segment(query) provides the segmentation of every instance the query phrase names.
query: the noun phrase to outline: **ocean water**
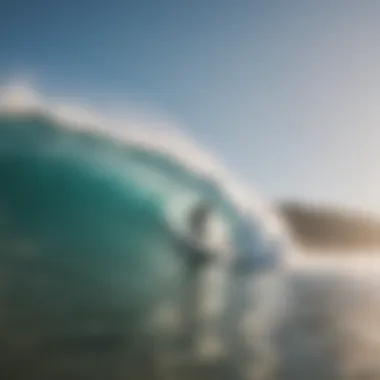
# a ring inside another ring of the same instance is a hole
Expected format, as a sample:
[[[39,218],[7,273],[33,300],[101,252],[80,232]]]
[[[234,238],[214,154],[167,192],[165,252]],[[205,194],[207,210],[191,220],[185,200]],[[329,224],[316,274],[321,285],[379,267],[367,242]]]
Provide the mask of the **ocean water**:
[[[292,244],[281,221],[267,203],[258,201],[256,195],[242,186],[208,154],[187,140],[166,131],[135,130],[130,123],[119,124],[47,102],[36,101],[35,97],[12,97],[0,104],[0,379],[156,380],[317,380],[380,379],[380,337],[378,333],[380,316],[379,262],[363,253],[352,259],[308,257]],[[191,213],[203,203],[212,209],[200,235],[194,235],[189,222]]]
[[[380,379],[380,373],[380,329],[380,260],[371,252],[360,251],[355,254],[351,251],[348,258],[341,257],[342,253],[338,254],[322,252],[319,257],[317,252],[313,252],[313,256],[300,252],[292,261],[286,286],[291,289],[292,299],[287,306],[287,317],[281,324],[278,343],[282,354],[282,373],[285,378],[309,379]]]
[[[274,353],[269,343],[270,326],[276,314],[279,272],[288,251],[286,232],[272,210],[239,185],[210,157],[192,144],[165,132],[130,130],[130,125],[115,126],[109,121],[70,115],[66,108],[32,102],[21,104],[17,102],[3,102],[0,114],[0,245],[1,276],[0,301],[1,308],[0,373],[2,378],[29,379],[193,379],[244,379],[261,376],[273,367],[271,363]],[[195,235],[189,222],[191,214],[201,204],[211,209],[200,235]]]

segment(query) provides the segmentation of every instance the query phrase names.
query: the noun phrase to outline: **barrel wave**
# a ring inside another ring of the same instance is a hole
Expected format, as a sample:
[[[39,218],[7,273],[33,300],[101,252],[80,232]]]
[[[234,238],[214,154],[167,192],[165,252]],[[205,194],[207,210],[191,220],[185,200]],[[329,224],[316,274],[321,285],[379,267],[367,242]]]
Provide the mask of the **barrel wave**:
[[[24,112],[2,112],[0,116],[0,192],[1,330],[0,347],[2,354],[0,373],[2,378],[29,379],[180,379],[250,379],[272,368],[275,355],[269,336],[276,311],[279,273],[287,248],[283,233],[269,226],[270,213],[258,212],[235,197],[228,188],[228,180],[188,165],[170,152],[145,143],[119,138],[92,128],[78,128],[40,109]]]
[[[373,260],[313,260],[296,250],[279,218],[265,203],[257,202],[255,194],[245,189],[204,152],[164,131],[130,131],[130,122],[117,126],[107,120],[68,114],[67,109],[39,103],[15,107],[0,98],[0,378],[22,380],[126,380],[296,380],[379,379],[380,341],[378,331],[380,311],[379,264]]]

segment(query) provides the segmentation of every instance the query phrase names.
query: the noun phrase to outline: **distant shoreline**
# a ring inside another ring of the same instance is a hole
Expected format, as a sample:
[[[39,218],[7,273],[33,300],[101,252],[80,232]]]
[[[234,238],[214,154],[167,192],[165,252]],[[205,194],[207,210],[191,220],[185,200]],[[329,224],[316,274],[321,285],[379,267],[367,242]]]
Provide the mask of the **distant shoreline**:
[[[303,252],[309,255],[319,254],[319,255],[333,251],[335,256],[344,255],[352,255],[357,256],[359,251],[364,250],[367,255],[374,255],[376,256],[380,254],[380,217],[378,218],[373,215],[366,213],[338,208],[306,204],[306,203],[290,201],[276,202],[276,207],[280,215],[285,221],[296,244],[301,246]]]

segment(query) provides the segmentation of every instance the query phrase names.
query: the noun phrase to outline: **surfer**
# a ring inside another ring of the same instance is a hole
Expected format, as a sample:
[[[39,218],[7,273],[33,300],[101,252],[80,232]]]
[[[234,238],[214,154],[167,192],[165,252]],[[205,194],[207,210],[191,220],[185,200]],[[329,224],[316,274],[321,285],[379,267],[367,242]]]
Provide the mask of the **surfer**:
[[[185,251],[191,262],[192,262],[196,265],[200,263],[207,262],[214,256],[214,252],[211,251],[210,247],[207,247],[207,229],[213,210],[211,204],[206,201],[200,201],[190,212],[187,221],[188,222],[190,239],[185,239]]]

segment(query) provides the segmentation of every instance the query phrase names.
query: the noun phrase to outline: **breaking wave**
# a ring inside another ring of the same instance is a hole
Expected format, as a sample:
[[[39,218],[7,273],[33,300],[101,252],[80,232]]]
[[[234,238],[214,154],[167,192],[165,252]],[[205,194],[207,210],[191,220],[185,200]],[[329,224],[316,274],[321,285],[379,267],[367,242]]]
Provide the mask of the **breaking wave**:
[[[79,105],[65,104],[40,95],[28,86],[15,84],[4,88],[0,92],[0,119],[2,126],[0,144],[3,150],[9,148],[15,131],[10,122],[22,116],[26,129],[31,122],[41,124],[40,128],[36,128],[28,134],[24,134],[24,138],[31,140],[31,134],[35,133],[35,149],[39,148],[39,143],[48,139],[50,144],[49,150],[57,153],[66,151],[70,154],[79,154],[96,156],[96,149],[104,149],[108,143],[111,170],[112,165],[123,165],[130,175],[135,172],[133,180],[146,189],[155,189],[156,195],[165,205],[168,219],[182,214],[178,210],[186,210],[198,200],[206,197],[216,205],[221,217],[227,218],[238,232],[233,242],[241,252],[261,252],[272,244],[274,251],[292,252],[284,247],[290,244],[285,226],[267,203],[261,201],[251,189],[240,185],[214,157],[198,147],[196,143],[169,125],[149,123],[119,119],[111,115],[105,117]],[[46,131],[53,126],[61,138],[52,144]],[[181,221],[172,219],[173,225],[181,226]],[[214,235],[224,234],[220,228]],[[78,134],[82,133],[83,138],[75,138]],[[42,125],[51,122],[47,129]],[[9,128],[3,128],[9,122]]]

